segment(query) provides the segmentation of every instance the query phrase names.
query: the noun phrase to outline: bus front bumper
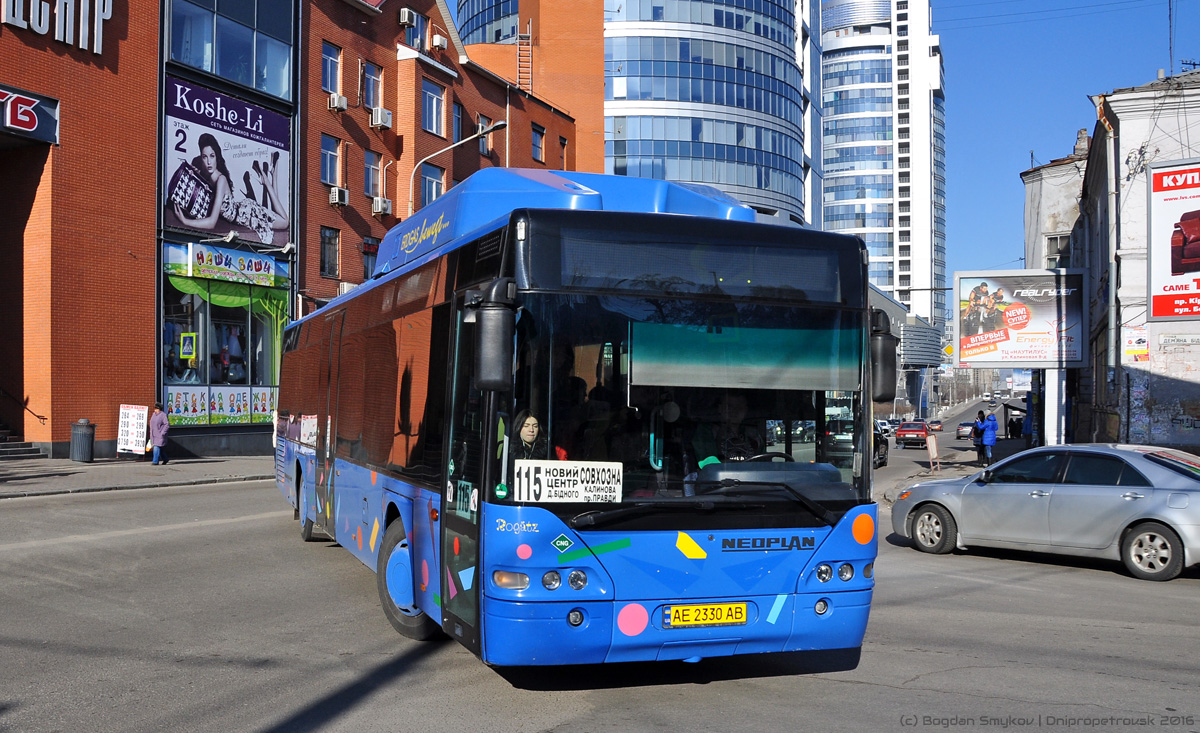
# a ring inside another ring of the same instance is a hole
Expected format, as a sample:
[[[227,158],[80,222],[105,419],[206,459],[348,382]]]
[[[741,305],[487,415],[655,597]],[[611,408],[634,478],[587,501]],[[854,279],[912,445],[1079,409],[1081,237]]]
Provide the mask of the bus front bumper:
[[[824,593],[816,592],[732,599],[698,599],[681,602],[660,600],[557,602],[523,602],[484,598],[483,661],[496,666],[552,665],[677,660],[759,653],[854,649],[861,647],[869,615],[873,589]],[[744,623],[674,627],[667,625],[668,609],[682,605],[746,603]],[[570,623],[571,611],[581,612],[582,620],[576,627]]]

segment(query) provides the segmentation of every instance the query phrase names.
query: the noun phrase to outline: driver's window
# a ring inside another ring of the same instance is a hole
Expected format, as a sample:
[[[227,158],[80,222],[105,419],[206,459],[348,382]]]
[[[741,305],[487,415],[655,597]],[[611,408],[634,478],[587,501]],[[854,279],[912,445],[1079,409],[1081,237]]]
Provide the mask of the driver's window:
[[[1054,453],[1042,453],[1015,459],[992,471],[992,481],[1000,483],[1051,483],[1056,479],[1062,458],[1062,454]]]

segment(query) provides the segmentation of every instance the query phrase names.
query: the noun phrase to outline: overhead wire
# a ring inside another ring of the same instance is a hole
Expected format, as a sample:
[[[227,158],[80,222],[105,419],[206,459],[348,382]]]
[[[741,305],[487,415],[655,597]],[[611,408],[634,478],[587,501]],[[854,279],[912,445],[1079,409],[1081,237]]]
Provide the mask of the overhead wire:
[[[987,27],[1070,19],[1094,15],[1133,11],[1139,11],[1161,0],[1121,0],[1109,4],[1122,6],[1082,12],[1073,12],[1082,8],[1093,8],[1098,6],[1073,6],[1069,8],[1051,8],[1035,11],[1026,11],[1022,13],[986,15],[944,19],[935,18],[933,25],[936,32],[963,30],[974,28]],[[1033,17],[1010,20],[989,20],[995,18],[1002,18],[1026,14],[1035,15]],[[987,21],[963,25],[951,25],[964,21],[976,21]]]

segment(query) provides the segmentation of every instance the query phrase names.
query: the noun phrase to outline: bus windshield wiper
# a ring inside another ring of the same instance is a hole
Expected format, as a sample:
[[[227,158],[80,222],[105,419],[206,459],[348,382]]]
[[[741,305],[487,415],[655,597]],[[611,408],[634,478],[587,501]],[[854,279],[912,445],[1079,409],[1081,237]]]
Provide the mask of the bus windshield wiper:
[[[747,490],[757,487],[782,488],[817,518],[829,526],[834,526],[837,521],[837,515],[790,485],[782,482],[744,481],[733,478],[726,478],[719,481],[705,481],[699,482],[699,486],[714,486],[715,488],[703,493],[714,494],[736,493],[739,488],[744,493],[753,493]]]
[[[765,505],[746,502],[682,501],[651,501],[625,505],[617,508],[602,510],[590,510],[574,516],[568,521],[568,525],[575,529],[596,526],[617,519],[650,512],[654,510],[689,510],[712,511],[718,507],[743,509],[748,508],[764,509]]]

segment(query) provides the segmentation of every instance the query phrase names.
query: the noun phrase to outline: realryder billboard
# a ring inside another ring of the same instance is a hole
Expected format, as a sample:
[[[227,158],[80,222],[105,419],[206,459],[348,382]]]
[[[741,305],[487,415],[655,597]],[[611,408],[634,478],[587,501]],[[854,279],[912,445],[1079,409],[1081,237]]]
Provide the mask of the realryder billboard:
[[[1200,318],[1200,159],[1151,165],[1147,221],[1149,306],[1148,320],[1179,320]]]
[[[1010,368],[1051,368],[1084,366],[1086,358],[1087,329],[1085,321],[1084,270],[1009,270],[1002,271],[960,272],[955,273],[955,290],[958,309],[955,319],[957,362],[960,367]]]

